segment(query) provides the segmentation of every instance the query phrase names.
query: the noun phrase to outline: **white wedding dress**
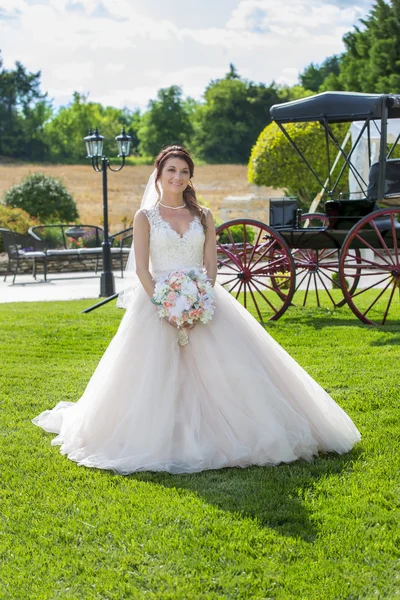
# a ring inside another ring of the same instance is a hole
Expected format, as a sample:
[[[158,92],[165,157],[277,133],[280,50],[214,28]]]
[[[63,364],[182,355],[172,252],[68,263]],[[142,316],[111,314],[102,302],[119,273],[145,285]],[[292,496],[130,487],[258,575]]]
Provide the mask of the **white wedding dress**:
[[[302,458],[309,461],[320,451],[348,452],[361,436],[350,418],[333,400],[226,290],[216,283],[216,313],[209,324],[197,326],[189,332],[189,343],[182,347],[177,344],[177,330],[158,317],[157,310],[141,287],[137,289],[117,332],[100,361],[83,395],[77,403],[61,402],[32,420],[34,424],[59,435],[51,441],[53,445],[61,445],[61,453],[81,465],[112,470],[124,474],[145,470],[184,473],[227,467],[287,463]],[[155,279],[177,269],[203,268],[204,231],[195,217],[182,237],[163,219],[156,205],[145,212],[150,222],[150,248],[151,270]]]

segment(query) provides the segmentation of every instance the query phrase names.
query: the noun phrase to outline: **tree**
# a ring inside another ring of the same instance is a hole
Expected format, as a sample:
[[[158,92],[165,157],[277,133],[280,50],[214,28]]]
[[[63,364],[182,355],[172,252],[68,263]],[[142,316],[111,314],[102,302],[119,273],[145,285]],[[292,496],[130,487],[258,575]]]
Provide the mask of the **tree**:
[[[274,104],[279,102],[278,89],[274,84],[268,87],[263,84],[257,84],[240,78],[232,64],[225,78],[211,82],[206,89],[204,96],[204,104],[199,108],[195,125],[196,131],[194,138],[194,146],[196,154],[207,162],[216,163],[247,163],[251,148],[260,132],[270,121],[269,109]]]
[[[28,73],[23,65],[17,61],[14,70],[4,70],[1,55],[0,58],[0,155],[16,158],[35,160],[42,160],[47,151],[47,143],[44,132],[44,125],[52,115],[52,109],[46,98],[47,94],[42,94],[40,90],[40,70],[36,73]]]
[[[10,207],[21,209],[25,211],[30,215],[39,219],[42,223],[59,221],[64,222],[68,222],[75,221],[79,216],[75,202],[73,198],[61,181],[55,178],[47,176],[41,173],[35,173],[25,178],[22,182],[11,187],[6,193],[4,197],[4,204]]]
[[[388,4],[383,0],[377,0],[366,19],[361,20],[361,26],[355,26],[353,31],[346,34],[343,39],[346,49],[340,60],[339,74],[331,73],[323,83],[321,87],[322,90],[331,89],[369,93],[400,93],[400,0],[391,0]]]
[[[338,76],[340,71],[340,56],[334,55],[327,58],[319,66],[312,63],[307,67],[300,76],[300,81],[303,87],[314,92],[319,92],[321,87],[326,79],[331,75]]]
[[[303,162],[293,150],[283,133],[275,123],[271,123],[261,133],[252,151],[249,163],[249,170],[248,174],[250,183],[276,187],[285,189],[289,195],[293,195],[298,197],[304,208],[307,208],[313,199],[321,190],[321,186]],[[306,157],[320,178],[324,182],[327,176],[327,163],[325,145],[325,136],[322,126],[316,122],[286,124],[285,129]],[[337,124],[332,128],[340,143],[348,130],[348,124]],[[346,172],[342,177],[338,191],[344,192],[348,191]],[[335,156],[337,152],[332,143],[330,150],[331,156]],[[332,180],[337,176],[341,165],[339,161]]]
[[[68,106],[60,108],[56,116],[46,125],[45,132],[48,138],[50,148],[48,159],[52,161],[65,162],[79,162],[85,160],[85,151],[83,139],[88,133],[89,128],[98,127],[101,134],[105,137],[106,151],[109,156],[117,156],[117,146],[115,140],[116,135],[120,133],[122,127],[126,128],[127,132],[133,137],[133,147],[137,146],[138,111],[132,112],[127,109],[119,109],[111,107],[103,107],[100,103],[88,102],[88,96],[74,92],[72,101]]]
[[[150,100],[147,112],[142,116],[138,133],[140,153],[154,158],[160,151],[164,147],[169,144],[176,143],[187,145],[189,144],[193,131],[193,126],[190,117],[190,106],[182,100],[182,88],[174,85],[167,88],[158,90],[157,100]]]

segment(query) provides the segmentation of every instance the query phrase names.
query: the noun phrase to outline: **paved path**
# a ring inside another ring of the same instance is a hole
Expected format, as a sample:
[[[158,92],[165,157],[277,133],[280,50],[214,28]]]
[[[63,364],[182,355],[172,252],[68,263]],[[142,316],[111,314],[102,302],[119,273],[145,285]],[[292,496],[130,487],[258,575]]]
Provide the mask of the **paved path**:
[[[100,281],[99,274],[91,273],[72,273],[69,275],[50,274],[47,282],[44,282],[39,274],[37,282],[29,275],[18,275],[15,284],[12,286],[12,277],[8,276],[5,283],[2,276],[0,282],[0,303],[19,302],[46,301],[82,299],[98,299],[100,292]],[[115,276],[115,284],[116,292],[119,292],[124,286],[125,280],[119,276]]]

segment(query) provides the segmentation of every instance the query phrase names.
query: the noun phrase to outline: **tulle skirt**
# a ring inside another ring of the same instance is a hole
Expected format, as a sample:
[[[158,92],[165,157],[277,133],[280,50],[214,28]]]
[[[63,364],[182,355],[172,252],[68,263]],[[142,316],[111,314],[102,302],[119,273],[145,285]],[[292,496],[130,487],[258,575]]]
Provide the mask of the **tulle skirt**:
[[[140,287],[118,330],[99,363],[82,397],[75,403],[61,401],[51,410],[46,410],[34,419],[33,423],[56,435],[51,444],[61,446],[61,453],[78,464],[127,474],[138,471],[168,471],[172,473],[187,473],[226,467],[245,467],[251,465],[275,465],[303,458],[309,461],[321,451],[348,452],[360,438],[360,434],[350,418],[334,401],[225,289],[216,283],[216,310],[213,320],[207,325],[198,325],[189,332],[189,343],[185,346],[178,346],[176,329],[158,317],[155,307]]]

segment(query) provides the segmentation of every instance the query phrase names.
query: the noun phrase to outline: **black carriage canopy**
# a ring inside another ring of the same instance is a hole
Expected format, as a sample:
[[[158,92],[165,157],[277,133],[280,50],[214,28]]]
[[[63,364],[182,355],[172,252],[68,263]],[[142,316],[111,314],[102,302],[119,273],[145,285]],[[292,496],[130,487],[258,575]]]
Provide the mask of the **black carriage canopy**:
[[[270,110],[272,120],[280,123],[320,121],[335,122],[350,122],[359,120],[380,119],[385,115],[387,107],[387,118],[400,118],[400,95],[368,94],[349,92],[323,92],[323,93],[290,102],[273,105]]]

